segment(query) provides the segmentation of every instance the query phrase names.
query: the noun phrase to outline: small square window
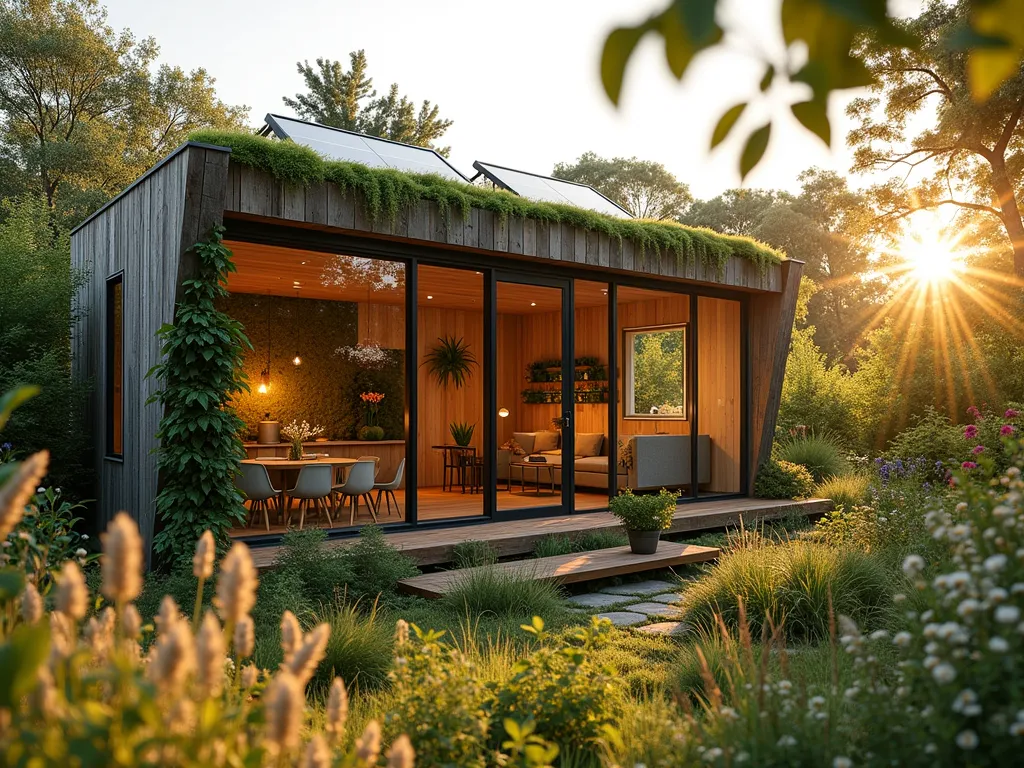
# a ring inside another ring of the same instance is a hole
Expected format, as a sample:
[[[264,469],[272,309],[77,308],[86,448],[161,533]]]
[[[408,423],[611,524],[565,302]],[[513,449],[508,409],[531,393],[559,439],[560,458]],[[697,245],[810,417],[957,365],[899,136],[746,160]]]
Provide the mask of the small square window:
[[[624,408],[626,418],[687,419],[686,361],[687,324],[676,325],[626,329],[624,333]]]

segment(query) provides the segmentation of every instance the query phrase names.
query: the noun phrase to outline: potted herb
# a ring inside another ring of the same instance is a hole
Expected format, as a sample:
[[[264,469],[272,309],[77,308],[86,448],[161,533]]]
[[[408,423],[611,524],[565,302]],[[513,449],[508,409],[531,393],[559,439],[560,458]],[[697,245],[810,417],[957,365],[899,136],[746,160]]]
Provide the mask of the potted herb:
[[[657,495],[634,495],[631,490],[627,489],[611,500],[609,506],[610,512],[620,519],[627,533],[632,552],[636,554],[654,554],[657,550],[661,532],[670,527],[677,504],[677,495],[663,488]]]

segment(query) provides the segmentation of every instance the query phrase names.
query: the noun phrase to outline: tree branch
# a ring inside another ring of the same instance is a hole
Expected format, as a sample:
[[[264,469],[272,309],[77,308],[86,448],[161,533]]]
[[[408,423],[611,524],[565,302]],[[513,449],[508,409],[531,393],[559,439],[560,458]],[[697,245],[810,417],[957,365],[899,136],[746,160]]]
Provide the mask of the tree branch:
[[[1003,156],[1008,146],[1010,140],[1017,126],[1024,111],[1024,97],[1018,101],[1017,107],[1011,113],[997,143],[993,146],[993,153],[999,156]]]
[[[898,70],[905,72],[919,72],[927,75],[938,85],[940,92],[950,99],[953,97],[952,90],[946,82],[932,69],[925,67],[909,67]]]
[[[877,219],[899,219],[921,210],[926,210],[943,205],[953,205],[964,208],[990,214],[1002,219],[1002,212],[998,209],[987,205],[951,199],[944,199],[925,204],[916,206],[912,206],[905,209],[898,209],[885,212],[874,218]]]

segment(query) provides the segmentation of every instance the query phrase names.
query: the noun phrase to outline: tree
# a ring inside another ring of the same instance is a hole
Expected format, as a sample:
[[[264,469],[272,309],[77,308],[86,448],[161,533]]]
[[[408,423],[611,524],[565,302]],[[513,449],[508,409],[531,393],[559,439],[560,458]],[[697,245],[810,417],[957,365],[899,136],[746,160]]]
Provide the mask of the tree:
[[[58,205],[91,208],[126,186],[190,131],[202,127],[239,128],[247,110],[243,107],[228,107],[215,98],[212,79],[201,69],[187,75],[177,68],[162,67],[153,78],[148,70],[158,50],[152,39],[136,41],[128,31],[116,32],[106,24],[106,11],[94,0],[0,0],[0,150],[7,162],[35,179],[34,185],[52,210]]]
[[[854,170],[865,172],[899,170],[901,177],[875,191],[887,217],[899,218],[918,210],[952,205],[967,213],[994,217],[1002,225],[1013,251],[1014,272],[1024,279],[1024,223],[1021,206],[1024,189],[1024,67],[1019,66],[983,103],[972,100],[970,72],[967,53],[949,48],[947,39],[967,23],[971,4],[962,1],[953,5],[933,0],[921,15],[901,24],[911,36],[924,42],[916,47],[891,45],[873,36],[864,36],[856,51],[874,80],[869,97],[855,99],[846,111],[859,125],[849,134],[849,143],[857,148]],[[917,172],[923,172],[911,186],[906,180]]]
[[[322,58],[316,59],[315,69],[308,61],[296,63],[298,72],[303,78],[307,92],[296,94],[295,98],[284,97],[282,101],[302,118],[335,127],[434,149],[446,156],[451,148],[434,146],[454,121],[440,118],[438,106],[424,99],[418,111],[413,101],[400,94],[397,82],[391,85],[386,95],[378,97],[367,71],[367,61],[364,49],[349,53],[350,67],[347,72],[340,62]]]
[[[640,22],[611,30],[605,41],[600,62],[601,81],[611,102],[619,104],[626,67],[639,42],[650,33],[663,38],[666,63],[674,76],[681,80],[696,55],[714,47],[744,48],[747,54],[761,60],[760,99],[772,91],[772,99],[791,98],[789,106],[794,118],[824,141],[831,145],[831,128],[827,110],[830,93],[873,84],[875,75],[853,52],[858,37],[865,34],[887,45],[917,49],[938,42],[888,17],[888,4],[882,0],[839,2],[832,0],[782,0],[779,11],[782,40],[745,40],[744,22],[735,15],[717,14],[719,0],[669,0],[666,6]],[[1024,26],[1020,22],[1020,0],[978,0],[961,3],[963,23],[947,30],[942,41],[950,50],[964,51],[971,98],[977,104],[985,103],[1006,79],[1016,77],[1024,60]],[[761,161],[769,142],[772,125],[771,120],[749,130],[738,163],[743,177]],[[710,139],[712,149],[722,142],[739,122],[748,104],[743,100],[726,110],[720,117]],[[786,81],[780,88],[772,87],[780,81]]]
[[[559,163],[555,165],[552,175],[558,178],[590,185],[619,204],[637,218],[666,220],[678,218],[693,199],[687,186],[676,179],[662,164],[652,161],[643,161],[636,158],[602,158],[592,152],[586,152],[573,163]]]
[[[816,290],[810,300],[806,323],[814,328],[814,342],[831,358],[849,358],[858,342],[861,329],[889,289],[885,281],[864,279],[887,263],[889,257],[874,250],[875,238],[881,234],[870,203],[862,193],[850,190],[845,180],[836,173],[813,168],[801,174],[802,189],[797,195],[775,190],[741,189],[729,190],[713,199],[694,202],[681,220],[684,224],[707,227],[728,234],[752,236],[781,250],[791,257],[805,262],[804,275],[815,282]]]

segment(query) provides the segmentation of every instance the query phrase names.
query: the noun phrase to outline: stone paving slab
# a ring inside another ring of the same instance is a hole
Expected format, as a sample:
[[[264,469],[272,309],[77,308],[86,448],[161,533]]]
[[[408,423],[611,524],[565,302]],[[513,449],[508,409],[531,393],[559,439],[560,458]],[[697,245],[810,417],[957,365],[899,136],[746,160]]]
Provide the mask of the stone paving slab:
[[[688,630],[688,626],[681,622],[662,622],[641,626],[635,628],[637,632],[641,632],[646,634],[679,636],[685,634]]]
[[[597,593],[587,593],[583,594],[570,596],[567,600],[570,604],[577,606],[591,608],[604,608],[627,601],[629,597]]]
[[[646,580],[644,581],[601,588],[600,592],[616,595],[631,596],[644,596],[668,592],[676,588],[676,584],[660,580]]]
[[[671,617],[676,616],[679,612],[677,608],[658,602],[652,602],[648,601],[625,606],[622,610],[626,611],[645,614],[650,617],[656,617],[667,616]]]
[[[598,618],[606,618],[611,621],[613,625],[622,627],[627,626],[631,626],[645,622],[649,619],[645,614],[625,611],[614,611],[612,612],[602,613],[596,614]]]
[[[678,604],[684,599],[684,593],[678,592],[670,592],[647,597],[648,601],[663,603],[667,605]]]

